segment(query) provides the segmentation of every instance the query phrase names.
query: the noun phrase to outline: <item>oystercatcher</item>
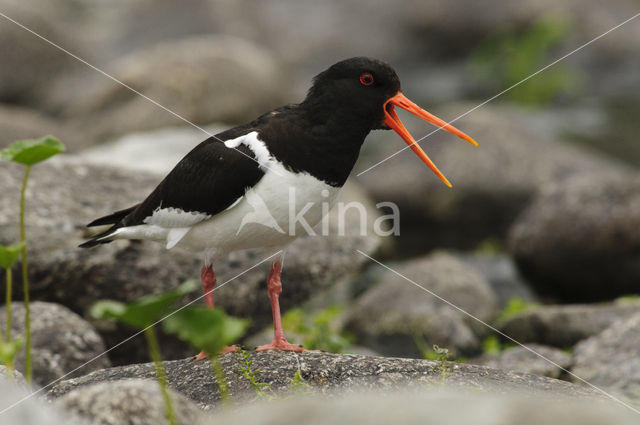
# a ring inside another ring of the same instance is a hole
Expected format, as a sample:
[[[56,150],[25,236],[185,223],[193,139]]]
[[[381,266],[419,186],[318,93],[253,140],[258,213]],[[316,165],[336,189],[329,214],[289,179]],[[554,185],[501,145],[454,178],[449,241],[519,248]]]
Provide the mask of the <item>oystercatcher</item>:
[[[334,201],[356,162],[362,144],[370,131],[376,129],[394,129],[428,167],[447,185],[452,186],[414,140],[394,111],[397,106],[478,146],[472,138],[422,109],[405,97],[401,91],[399,78],[392,67],[380,60],[358,57],[338,62],[315,77],[306,97],[301,103],[285,106],[264,114],[252,122],[227,130],[202,142],[184,157],[147,198],[137,205],[95,220],[87,226],[112,225],[108,229],[79,246],[89,247],[119,239],[146,239],[165,243],[167,249],[178,247],[200,254],[205,261],[200,273],[207,307],[214,308],[213,289],[217,281],[211,262],[233,251],[258,247],[283,247],[308,228],[321,220],[323,215],[322,203]],[[302,346],[288,343],[282,331],[278,298],[282,290],[280,278],[282,265],[280,256],[272,265],[267,280],[268,292],[273,314],[274,337],[272,343],[258,347],[257,350],[277,350],[302,351]],[[304,223],[290,212],[303,210]]]

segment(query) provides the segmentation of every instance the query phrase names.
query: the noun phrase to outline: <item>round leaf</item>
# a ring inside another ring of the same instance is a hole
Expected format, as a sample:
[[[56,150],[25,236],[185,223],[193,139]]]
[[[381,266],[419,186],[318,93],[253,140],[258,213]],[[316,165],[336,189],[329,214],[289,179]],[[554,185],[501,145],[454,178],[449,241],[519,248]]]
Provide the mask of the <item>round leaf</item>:
[[[181,339],[187,342],[196,348],[203,350],[211,354],[218,353],[222,348],[235,342],[244,334],[248,326],[248,321],[227,316],[224,312],[219,309],[210,309],[203,306],[185,308],[173,314],[164,321],[164,328],[166,332],[175,334]]]
[[[46,136],[39,139],[31,139],[16,141],[6,148],[0,151],[0,158],[25,165],[30,166],[45,160],[57,154],[65,151],[65,145],[55,138],[51,136]]]
[[[191,292],[198,286],[195,281],[188,281],[177,288],[162,294],[145,296],[128,304],[107,300],[101,301],[95,304],[92,309],[92,315],[97,318],[111,318],[134,327],[141,329],[148,327],[168,313],[169,307],[179,299]]]

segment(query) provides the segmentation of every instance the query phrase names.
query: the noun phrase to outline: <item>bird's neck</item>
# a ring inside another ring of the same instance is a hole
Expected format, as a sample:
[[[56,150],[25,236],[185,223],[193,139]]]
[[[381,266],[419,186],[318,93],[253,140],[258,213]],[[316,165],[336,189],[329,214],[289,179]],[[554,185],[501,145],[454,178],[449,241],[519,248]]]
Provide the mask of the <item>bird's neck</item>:
[[[348,116],[342,119],[339,113],[329,113],[325,114],[317,111],[312,114],[301,105],[297,108],[293,109],[286,114],[288,119],[283,116],[276,116],[267,128],[262,131],[260,137],[264,140],[273,156],[291,170],[296,172],[305,171],[333,186],[339,187],[343,185],[350,173],[358,157],[361,146],[370,130],[361,125],[353,125]]]

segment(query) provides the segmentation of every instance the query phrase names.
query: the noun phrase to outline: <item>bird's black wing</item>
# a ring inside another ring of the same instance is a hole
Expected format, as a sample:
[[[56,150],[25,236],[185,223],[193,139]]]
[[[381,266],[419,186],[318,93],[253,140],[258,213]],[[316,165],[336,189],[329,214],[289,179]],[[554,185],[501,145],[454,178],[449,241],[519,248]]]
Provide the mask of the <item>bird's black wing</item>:
[[[155,210],[169,208],[179,209],[186,212],[201,213],[212,216],[224,210],[245,194],[247,189],[254,186],[264,176],[264,172],[259,166],[252,151],[243,144],[234,149],[226,147],[222,141],[239,137],[250,132],[248,128],[237,127],[203,141],[185,156],[141,204],[95,220],[90,225],[113,224],[111,228],[81,245],[87,247],[102,242],[109,242],[103,238],[121,227],[144,224],[146,218],[151,216]]]

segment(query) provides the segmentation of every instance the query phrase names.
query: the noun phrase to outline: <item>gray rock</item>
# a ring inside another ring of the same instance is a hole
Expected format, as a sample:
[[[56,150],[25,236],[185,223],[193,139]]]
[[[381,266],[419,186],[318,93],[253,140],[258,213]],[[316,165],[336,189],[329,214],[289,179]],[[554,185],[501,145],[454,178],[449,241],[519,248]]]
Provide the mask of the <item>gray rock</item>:
[[[613,424],[628,425],[637,424],[637,417],[635,413],[610,403],[595,403],[591,400],[571,399],[564,397],[552,398],[550,394],[533,397],[520,394],[479,394],[472,391],[456,390],[449,388],[438,388],[430,390],[412,391],[342,394],[332,397],[298,397],[278,403],[263,403],[251,406],[246,406],[217,414],[208,420],[207,424],[267,424],[296,425],[302,423],[311,425],[356,424],[383,425],[394,423],[410,425],[436,425],[440,424],[457,425],[515,425],[525,423],[532,425],[562,424],[567,425],[608,425]]]
[[[0,378],[0,425],[86,425],[86,422],[79,422],[67,417],[61,412],[39,397],[27,391],[24,387],[7,382]]]
[[[135,51],[109,65],[106,70],[126,84],[186,119],[197,124],[207,124],[213,122],[246,123],[265,112],[294,100],[288,96],[287,81],[283,67],[261,48],[247,41],[231,37],[204,35],[197,37],[160,43],[142,51]],[[175,125],[183,125],[184,121],[155,105],[148,100],[97,73],[92,90],[72,92],[71,97],[68,88],[76,82],[71,80],[61,82],[49,102],[63,111],[64,116],[83,121],[95,136],[101,140],[131,132]]]
[[[580,341],[599,333],[618,320],[630,317],[640,311],[640,300],[619,300],[612,303],[577,305],[557,305],[541,306],[531,311],[524,312],[507,320],[500,326],[500,330],[511,337],[522,343],[535,342],[562,348],[571,347]]]
[[[497,354],[490,355],[486,355],[470,360],[473,364],[478,364],[493,368],[499,369],[510,370],[555,378],[561,377],[572,365],[572,356],[559,349],[538,344],[527,344],[528,348],[534,351],[534,353],[521,346],[510,348]],[[536,354],[537,353],[545,357],[543,358]]]
[[[574,349],[574,365],[572,372],[576,375],[594,385],[602,388],[615,394],[619,394],[640,404],[640,358],[637,353],[640,345],[640,337],[638,331],[640,327],[640,312],[632,316],[618,321],[600,333],[579,343]],[[573,378],[574,382],[578,382],[578,378]]]
[[[56,137],[65,143],[68,151],[77,151],[86,141],[86,136],[78,137],[78,133],[71,124],[62,122],[53,118],[44,115],[36,110],[8,105],[0,104],[0,146],[3,148],[17,140],[38,138],[49,134]]]
[[[253,362],[252,370],[260,370],[256,377],[258,382],[268,383],[274,394],[283,396],[291,394],[290,384],[295,373],[298,369],[310,392],[332,394],[339,390],[350,392],[365,390],[383,390],[388,394],[403,388],[421,389],[446,384],[458,390],[464,389],[473,391],[506,393],[521,391],[533,396],[540,396],[544,394],[601,398],[600,394],[592,389],[549,378],[509,371],[498,370],[476,365],[450,363],[443,368],[439,362],[423,360],[307,352],[299,353],[267,351],[250,355]],[[219,394],[212,375],[211,366],[207,361],[193,362],[185,360],[163,362],[171,388],[183,394],[203,407],[211,407],[219,404]],[[97,371],[85,376],[60,382],[50,390],[48,397],[55,398],[94,383],[134,378],[150,379],[154,377],[153,364],[136,364]],[[247,379],[233,372],[239,368],[238,354],[227,354],[220,357],[229,386],[232,401],[239,402],[256,401],[259,397]]]
[[[33,379],[35,383],[43,386],[71,372],[70,376],[79,376],[111,365],[106,355],[96,358],[106,350],[103,340],[93,327],[82,318],[61,305],[43,302],[32,302],[30,306],[31,318]],[[24,312],[24,307],[22,303],[16,302],[12,304],[12,336],[22,335],[25,331]],[[16,358],[16,368],[24,372],[24,349]],[[0,327],[6,327],[6,311],[4,305],[0,310]],[[92,361],[85,366],[79,368],[88,361]]]
[[[70,71],[76,62],[73,58],[61,52],[24,29],[3,17],[3,24],[0,28],[0,55],[3,59],[0,65],[0,102],[7,103],[30,104],[38,107],[40,95],[56,77]],[[82,54],[78,45],[78,39],[69,38],[66,30],[56,19],[52,19],[56,9],[46,2],[39,2],[38,7],[26,7],[20,2],[9,0],[3,0],[3,13],[12,19],[35,31],[46,39],[53,40],[78,54]]]
[[[625,166],[592,154],[575,146],[562,144],[557,138],[532,124],[531,111],[525,111],[513,106],[506,107],[486,105],[455,122],[455,126],[474,138],[480,145],[477,149],[447,132],[439,131],[426,139],[422,146],[453,184],[453,189],[448,188],[408,149],[358,177],[376,201],[392,201],[398,205],[402,213],[402,229],[399,241],[401,251],[410,254],[420,254],[437,247],[475,248],[479,242],[489,238],[503,239],[512,223],[541,187],[548,183],[563,181],[574,174],[590,174],[595,180],[609,174],[620,175],[628,171]],[[356,175],[406,146],[391,131],[375,135],[384,140],[367,144],[355,171]],[[450,120],[468,111],[476,105],[457,103],[433,112],[443,119]],[[421,123],[418,130],[408,127],[417,138],[432,132],[434,128],[426,128]]]
[[[455,353],[472,354],[479,349],[478,335],[483,335],[487,329],[466,315],[394,273],[388,272],[380,282],[358,299],[349,310],[346,328],[354,333],[360,343],[383,354],[412,357],[421,356],[413,337],[423,338],[430,348],[434,343]],[[393,268],[399,273],[472,315],[484,321],[490,320],[495,313],[496,301],[494,294],[481,275],[447,253],[436,253],[423,258],[409,261]]]
[[[535,302],[537,298],[528,285],[522,278],[513,261],[510,257],[504,254],[489,255],[478,253],[461,253],[456,256],[465,263],[473,268],[483,276],[492,289],[497,298],[498,303],[500,307],[504,307],[509,301],[515,298],[530,302]]]
[[[97,383],[73,390],[56,400],[54,404],[57,408],[64,411],[69,417],[95,425],[116,425],[125,424],[164,425],[169,423],[166,417],[164,401],[157,382],[149,380],[129,379],[120,381]],[[190,400],[178,393],[171,391],[170,396],[178,424],[189,424],[200,423],[204,417],[204,412]]]
[[[554,298],[570,302],[589,301],[601,301],[623,295],[640,293],[640,231],[640,216],[636,213],[640,208],[640,177],[607,177],[595,172],[552,185],[543,191],[518,219],[511,229],[509,236],[509,248],[520,269],[538,291]]]
[[[195,128],[180,126],[127,134],[121,137],[81,151],[76,156],[86,163],[106,166],[110,165],[129,170],[138,170],[149,173],[155,173],[166,175],[175,166],[177,162],[199,143],[207,137],[203,132]],[[219,124],[212,126],[205,126],[204,130],[216,135],[227,127]]]
[[[87,236],[83,226],[92,219],[136,203],[145,197],[162,178],[158,175],[94,165],[88,166],[68,157],[34,167],[27,192],[26,217],[32,291],[34,298],[58,302],[84,315],[95,301],[106,298],[129,301],[148,294],[159,293],[175,287],[189,278],[198,279],[202,260],[197,256],[176,250],[168,252],[161,244],[119,241],[88,250],[76,247]],[[382,245],[384,239],[369,230],[361,236],[356,210],[347,213],[344,237],[337,234],[337,209],[330,214],[329,237],[311,236],[298,238],[288,247],[283,275],[284,290],[281,299],[283,312],[307,299],[313,294],[354,279],[368,260],[355,250],[358,249],[373,256]],[[235,253],[214,265],[218,278],[220,291],[216,290],[216,303],[231,314],[251,318],[255,331],[272,322],[265,282],[270,262],[248,270],[276,252],[255,250]],[[0,243],[7,244],[19,239],[16,212],[23,169],[11,163],[0,167],[0,178],[6,185],[7,190],[0,193]],[[379,213],[363,191],[355,185],[345,187],[341,196],[344,201],[358,200],[365,206],[368,230]],[[135,348],[117,349],[109,354],[116,363],[148,360],[146,345],[141,335]],[[108,347],[135,333],[129,329],[118,327],[112,330],[100,329]],[[191,349],[171,339],[164,354],[169,358],[184,357],[192,353]],[[230,279],[229,285],[221,286]]]

